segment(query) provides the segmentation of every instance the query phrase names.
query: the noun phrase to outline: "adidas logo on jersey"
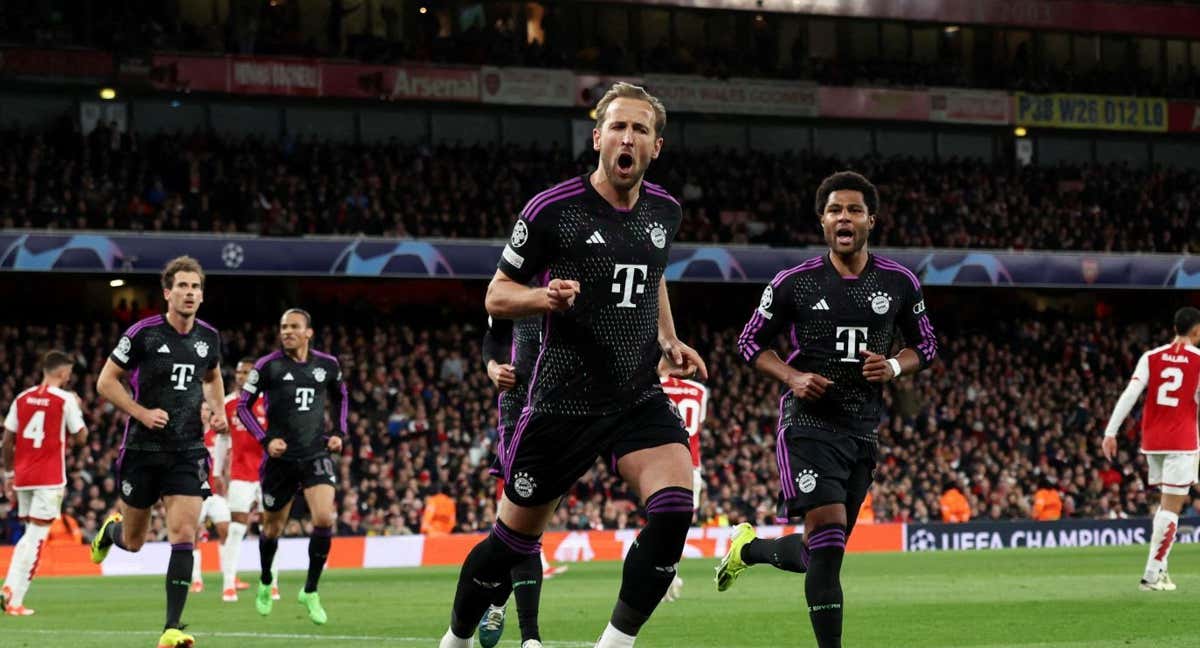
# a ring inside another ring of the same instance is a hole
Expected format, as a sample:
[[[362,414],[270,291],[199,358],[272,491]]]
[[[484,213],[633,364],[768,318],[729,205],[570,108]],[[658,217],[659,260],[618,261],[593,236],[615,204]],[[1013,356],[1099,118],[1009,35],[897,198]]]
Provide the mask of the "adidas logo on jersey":
[[[605,244],[606,242],[597,229],[587,240],[587,243],[595,245]]]
[[[157,351],[160,353],[170,353],[170,350],[167,344],[164,343],[161,347],[159,347]]]
[[[293,381],[294,379],[293,375],[289,372],[283,376],[282,380],[287,381]]]
[[[826,310],[826,311],[830,310],[829,306],[823,297],[821,300],[811,307],[811,310]]]

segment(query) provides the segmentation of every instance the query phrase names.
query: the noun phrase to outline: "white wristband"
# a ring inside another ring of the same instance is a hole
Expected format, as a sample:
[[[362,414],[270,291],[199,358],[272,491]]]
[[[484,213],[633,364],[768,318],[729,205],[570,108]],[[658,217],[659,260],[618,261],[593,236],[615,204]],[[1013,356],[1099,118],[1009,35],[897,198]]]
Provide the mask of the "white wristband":
[[[887,361],[893,372],[893,377],[900,377],[902,370],[901,366],[899,362],[896,358],[888,358]]]

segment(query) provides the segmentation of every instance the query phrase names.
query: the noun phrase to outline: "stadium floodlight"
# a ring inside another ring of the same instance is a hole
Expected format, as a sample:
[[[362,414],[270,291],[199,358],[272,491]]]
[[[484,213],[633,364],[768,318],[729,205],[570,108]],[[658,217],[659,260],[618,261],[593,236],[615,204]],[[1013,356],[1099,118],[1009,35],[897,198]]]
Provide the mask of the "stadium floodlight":
[[[100,89],[99,95],[102,100],[110,101],[115,99],[117,95],[116,90],[110,87],[105,87]]]
[[[110,287],[115,288],[119,288],[125,285],[125,281],[122,279],[114,279],[109,282]]]
[[[1019,138],[1027,136],[1027,129],[1019,126],[1014,129],[1014,135]]]

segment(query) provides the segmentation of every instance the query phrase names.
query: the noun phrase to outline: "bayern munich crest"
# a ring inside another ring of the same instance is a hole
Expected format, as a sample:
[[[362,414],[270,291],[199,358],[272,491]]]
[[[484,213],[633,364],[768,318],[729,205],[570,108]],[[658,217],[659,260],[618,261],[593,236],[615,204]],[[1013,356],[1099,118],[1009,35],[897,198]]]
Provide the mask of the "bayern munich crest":
[[[202,341],[197,341],[194,346],[195,351],[199,358],[204,358],[207,356],[209,348],[208,344]]]
[[[527,472],[519,472],[514,477],[512,482],[514,490],[518,495],[524,498],[528,498],[532,496],[536,487],[536,482]]]
[[[511,243],[514,248],[519,248],[528,240],[528,228],[526,224],[523,220],[518,220],[514,227],[511,238]]]
[[[870,302],[873,312],[879,315],[885,314],[890,310],[891,298],[887,293],[881,292],[874,292],[870,297]]]
[[[312,374],[315,380],[320,383],[324,382],[326,376],[326,372],[324,368],[318,367],[313,370]]]
[[[653,245],[659,249],[663,249],[666,244],[666,232],[664,227],[658,223],[653,223],[648,230]]]
[[[802,493],[810,493],[815,489],[817,482],[817,475],[813,470],[804,469],[797,475],[796,480],[798,490]]]

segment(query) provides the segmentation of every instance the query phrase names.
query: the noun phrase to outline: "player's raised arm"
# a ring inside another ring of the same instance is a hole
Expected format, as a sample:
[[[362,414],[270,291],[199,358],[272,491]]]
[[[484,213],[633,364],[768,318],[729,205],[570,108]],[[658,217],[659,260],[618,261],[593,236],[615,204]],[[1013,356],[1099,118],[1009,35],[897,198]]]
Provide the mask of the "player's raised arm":
[[[527,285],[537,275],[545,270],[546,260],[555,248],[555,234],[546,220],[554,218],[534,200],[527,205],[516,222],[509,240],[497,265],[498,269],[489,285],[484,307],[492,317],[512,320],[553,311],[561,312],[570,309],[580,289],[579,281],[552,277],[545,287],[532,288]]]
[[[1107,460],[1115,458],[1117,449],[1116,438],[1122,425],[1138,401],[1149,380],[1149,354],[1143,354],[1140,358],[1131,379],[1113,409],[1105,429],[1102,450]]]
[[[702,380],[706,380],[708,376],[706,364],[696,351],[678,339],[673,319],[665,277],[660,277],[659,287],[658,334],[658,341],[668,365],[668,374],[674,377],[685,378],[697,377]]]

